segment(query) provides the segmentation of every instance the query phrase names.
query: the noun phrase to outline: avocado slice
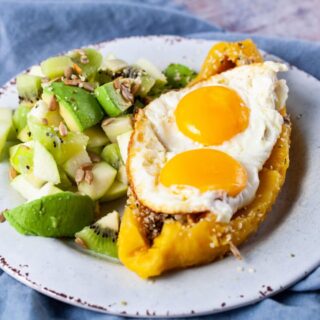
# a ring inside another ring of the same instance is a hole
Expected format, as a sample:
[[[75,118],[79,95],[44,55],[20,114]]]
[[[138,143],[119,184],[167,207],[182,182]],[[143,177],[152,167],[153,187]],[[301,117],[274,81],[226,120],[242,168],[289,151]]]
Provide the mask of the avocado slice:
[[[30,202],[25,203],[13,209],[4,212],[4,215],[7,221],[20,233],[28,235],[35,235],[47,237],[73,237],[75,233],[79,231],[87,225],[93,222],[94,218],[94,202],[87,196],[78,195],[70,192],[62,192],[43,197]]]
[[[68,86],[61,82],[56,82],[51,84],[52,91],[56,96],[59,103],[60,109],[60,113],[68,127],[72,131],[82,131],[95,125],[101,121],[104,115],[104,114],[98,102],[92,94],[87,91],[83,89],[78,87]]]

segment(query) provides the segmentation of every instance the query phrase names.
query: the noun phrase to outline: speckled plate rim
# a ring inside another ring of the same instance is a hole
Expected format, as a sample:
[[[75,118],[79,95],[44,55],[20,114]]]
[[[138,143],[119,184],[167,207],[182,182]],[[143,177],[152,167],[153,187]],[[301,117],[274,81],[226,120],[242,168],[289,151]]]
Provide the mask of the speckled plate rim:
[[[208,309],[207,310],[197,311],[192,310],[178,313],[170,312],[158,314],[155,310],[145,310],[145,312],[127,312],[125,307],[123,305],[123,311],[116,311],[94,303],[90,303],[83,299],[69,296],[67,294],[58,292],[53,289],[45,287],[32,280],[32,277],[29,277],[29,272],[24,272],[24,267],[29,267],[25,265],[12,265],[7,261],[6,257],[2,256],[0,251],[0,266],[4,271],[17,280],[34,289],[46,295],[63,302],[84,308],[100,312],[117,315],[136,317],[162,317],[166,316],[173,317],[183,317],[204,315],[216,313],[233,309],[252,304],[265,298],[273,295],[285,289],[304,277],[320,265],[320,257],[308,266],[303,272],[299,272],[299,275],[294,275],[286,280],[283,284],[273,288],[272,290],[262,288],[259,295],[256,296],[237,304],[229,305],[222,302],[220,308]],[[173,36],[150,36],[146,37],[139,37],[119,38],[89,46],[99,49],[103,47],[120,41],[137,40],[146,39],[150,41],[162,39],[164,41],[173,44],[183,41],[191,41],[198,45],[213,43],[218,41],[212,41],[200,39],[185,38]],[[307,78],[318,83],[320,90],[320,83],[317,79],[291,65],[290,69],[297,72]],[[14,78],[5,84],[0,90],[0,102],[1,100],[1,95],[12,87],[15,83]],[[274,60],[283,61],[275,56],[269,56],[274,58]],[[197,267],[189,270],[189,272],[196,272]],[[185,309],[189,309],[187,305]]]

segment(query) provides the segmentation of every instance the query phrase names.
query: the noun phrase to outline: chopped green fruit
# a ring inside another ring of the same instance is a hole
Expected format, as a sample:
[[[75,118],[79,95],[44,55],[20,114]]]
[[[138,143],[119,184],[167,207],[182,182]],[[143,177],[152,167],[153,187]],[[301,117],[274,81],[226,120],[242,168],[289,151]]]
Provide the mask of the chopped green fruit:
[[[155,78],[154,78],[148,74],[142,74],[140,78],[140,86],[138,91],[137,94],[138,95],[142,97],[145,97],[150,91],[155,84],[156,82]]]
[[[60,124],[63,120],[60,115],[59,110],[57,109],[53,111],[50,111],[49,106],[45,101],[41,100],[39,100],[31,110],[28,116],[32,116],[37,119],[38,119],[38,122],[43,123],[44,123],[49,126],[55,127],[59,127]]]
[[[61,156],[61,140],[57,132],[53,128],[46,125],[42,123],[36,118],[29,113],[28,118],[28,127],[30,131],[26,132],[28,137],[30,132],[31,132],[32,139],[39,142],[53,155],[57,162]]]
[[[15,129],[16,127],[17,132],[20,132],[27,124],[27,116],[30,111],[32,107],[32,104],[23,103],[22,102],[14,112],[13,117],[13,122]]]
[[[115,179],[117,172],[114,168],[105,162],[101,162],[94,164],[92,170],[91,169],[92,175],[92,181],[86,181],[86,179],[79,183],[78,188],[81,193],[90,196],[93,200],[97,200],[103,196],[111,186]]]
[[[17,77],[16,82],[18,93],[21,98],[32,101],[36,101],[37,99],[40,95],[42,90],[41,83],[41,78],[37,76],[35,76],[28,74],[22,74]]]
[[[117,141],[119,146],[121,157],[123,161],[123,163],[126,163],[128,154],[128,148],[132,132],[132,130],[130,131],[128,131],[118,136],[117,137]]]
[[[12,126],[12,110],[8,108],[0,108],[0,152],[1,154],[4,147],[8,137],[10,130]]]
[[[86,150],[83,150],[71,158],[63,164],[63,169],[65,170],[69,177],[75,179],[76,173],[79,167],[85,164],[91,163],[91,160]]]
[[[52,183],[48,182],[40,188],[34,196],[27,200],[29,200],[30,201],[41,198],[45,196],[51,195],[63,192],[62,190],[54,186]]]
[[[18,137],[16,138],[22,142],[27,142],[32,140],[32,134],[28,126],[26,126],[21,130],[20,131],[17,136]]]
[[[185,87],[190,81],[194,79],[197,74],[195,71],[184,65],[180,64],[171,64],[165,69],[164,73],[167,77],[168,85],[170,88],[177,89]]]
[[[104,115],[103,111],[94,96],[87,91],[81,88],[76,87],[68,86],[61,82],[52,83],[51,87],[58,100],[60,107],[60,113],[68,127],[72,131],[82,131],[95,125],[101,121]]]
[[[107,72],[103,70],[99,70],[96,74],[94,80],[97,84],[98,82],[98,86],[112,81],[112,76]]]
[[[94,218],[94,203],[89,197],[75,194],[70,192],[60,192],[55,194],[46,196],[21,205],[4,213],[6,220],[19,232],[23,234],[34,235],[49,237],[73,237],[75,233],[91,223]]]
[[[122,162],[121,159],[120,151],[119,147],[117,143],[113,143],[104,147],[104,148],[102,151],[101,156],[103,159],[105,161],[113,167],[118,170],[119,167]]]
[[[128,185],[116,180],[115,180],[111,187],[109,189],[106,193],[106,194],[99,200],[103,202],[107,201],[111,201],[122,197],[126,195],[127,193]]]
[[[52,57],[46,60],[41,63],[41,69],[43,74],[50,79],[53,79],[58,78],[63,76],[66,69],[73,66],[73,63],[70,57],[66,56],[58,56],[56,57]]]
[[[43,180],[36,177],[35,177],[33,173],[26,173],[28,174],[23,174],[28,182],[36,188],[40,189],[40,188],[47,182]]]
[[[154,64],[147,60],[141,58],[134,64],[136,65],[145,71],[152,77],[156,80],[157,83],[166,84],[167,80],[166,77]]]
[[[102,56],[99,52],[94,49],[88,48],[84,49],[81,49],[71,52],[70,57],[72,58],[73,62],[77,64],[80,68],[82,70],[82,74],[87,78],[91,78],[97,72],[101,65],[103,60]]]
[[[31,183],[27,177],[27,175],[21,174],[16,177],[12,180],[10,184],[12,188],[18,192],[21,196],[27,200],[34,198],[39,191],[39,188],[35,186]]]
[[[107,114],[112,117],[115,117],[120,115],[124,113],[132,104],[130,101],[125,100],[121,93],[120,94],[120,90],[116,90],[114,86],[114,82],[109,82],[95,89],[95,96],[102,106]]]
[[[42,144],[35,140],[34,145],[33,171],[34,176],[40,179],[50,182],[54,184],[60,184],[60,177],[58,168],[56,163],[53,157],[50,152],[46,150],[46,149]]]
[[[89,137],[88,145],[87,145],[89,149],[97,147],[102,147],[106,145],[109,141],[105,133],[100,127],[96,126],[95,126],[84,131],[84,134]]]
[[[43,73],[41,69],[41,66],[37,65],[34,66],[33,65],[28,73],[29,74],[35,76],[37,76],[43,78],[46,76]]]
[[[74,187],[66,172],[63,170],[59,170],[60,180],[61,180],[57,187],[65,191],[72,191],[73,187]]]
[[[120,222],[120,217],[118,211],[113,211],[90,226],[85,228],[79,232],[75,234],[76,239],[76,243],[80,243],[84,247],[95,252],[116,258],[118,257],[117,246],[117,239],[119,230]]]
[[[128,185],[128,181],[126,169],[126,166],[122,164],[119,168],[117,173],[116,180],[121,182],[126,185]]]
[[[109,71],[110,73],[115,74],[120,72],[129,65],[124,61],[120,59],[106,59],[103,66],[105,70]]]
[[[109,139],[112,143],[117,142],[117,136],[118,136],[124,133],[133,129],[132,124],[132,120],[130,116],[126,115],[127,116],[123,116],[115,118],[111,118],[104,120],[102,124],[102,128],[106,134]]]
[[[29,173],[33,171],[33,159],[34,153],[33,148],[33,144],[31,145],[27,143],[22,143],[24,144],[19,144],[14,146],[10,148],[10,163],[13,168],[19,173]]]
[[[99,147],[88,147],[87,149],[88,151],[97,155],[100,155],[103,149],[103,146]]]

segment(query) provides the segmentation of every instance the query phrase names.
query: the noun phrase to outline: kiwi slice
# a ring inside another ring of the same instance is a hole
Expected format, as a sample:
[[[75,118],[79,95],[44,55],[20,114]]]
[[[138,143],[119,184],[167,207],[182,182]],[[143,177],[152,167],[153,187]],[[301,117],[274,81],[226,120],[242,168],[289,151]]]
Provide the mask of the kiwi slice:
[[[75,242],[79,245],[94,252],[109,256],[114,258],[118,257],[117,245],[117,241],[120,223],[120,217],[118,211],[113,211],[97,221],[93,224],[84,228],[84,229],[79,232],[75,234],[76,239]]]

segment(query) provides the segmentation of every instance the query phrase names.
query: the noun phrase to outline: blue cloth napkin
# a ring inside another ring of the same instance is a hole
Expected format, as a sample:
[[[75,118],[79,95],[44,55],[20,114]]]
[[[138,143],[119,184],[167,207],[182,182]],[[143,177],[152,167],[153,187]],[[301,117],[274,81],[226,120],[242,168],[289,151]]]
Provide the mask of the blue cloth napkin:
[[[74,48],[114,38],[135,35],[168,34],[183,35],[211,39],[222,39],[231,40],[248,37],[248,35],[224,33],[221,29],[181,11],[168,0],[130,1],[111,1],[95,0],[69,1],[65,0],[47,1],[6,1],[0,0],[0,85],[27,67],[38,62],[51,55]],[[320,319],[320,267],[302,281],[284,292],[254,305],[212,316],[205,317],[201,319],[247,319]],[[53,319],[122,319],[118,317],[101,314],[64,304],[36,292],[9,277],[5,272],[0,271],[0,319],[28,319],[32,320]],[[261,37],[254,37],[260,47],[284,59],[320,79],[320,44],[302,41]]]

